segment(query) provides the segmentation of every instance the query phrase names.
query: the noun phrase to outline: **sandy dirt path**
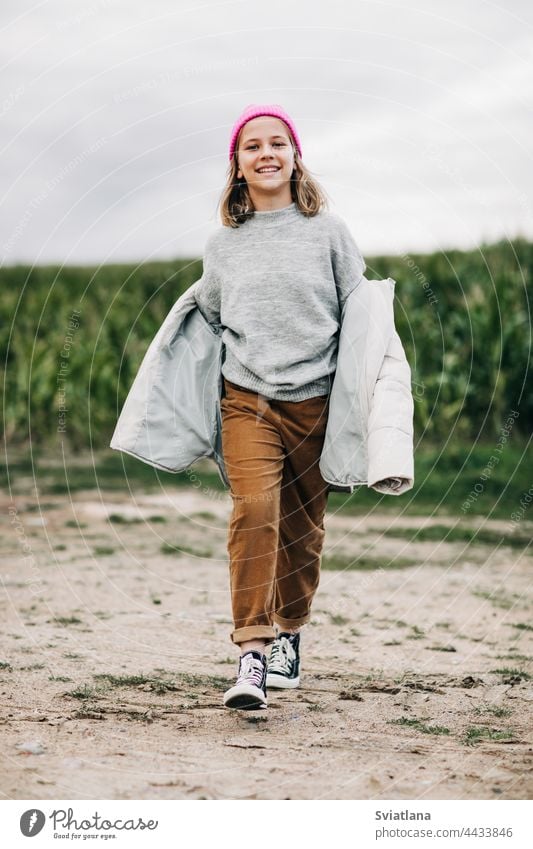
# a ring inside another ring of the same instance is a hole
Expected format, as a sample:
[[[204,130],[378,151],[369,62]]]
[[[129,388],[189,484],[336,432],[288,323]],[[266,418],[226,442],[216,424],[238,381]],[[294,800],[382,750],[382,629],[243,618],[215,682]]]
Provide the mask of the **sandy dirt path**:
[[[4,799],[161,799],[204,798],[257,799],[398,799],[531,798],[532,636],[530,585],[532,557],[513,547],[415,541],[383,535],[391,526],[415,528],[436,520],[397,519],[377,513],[365,517],[327,516],[326,552],[356,557],[364,552],[382,560],[383,566],[374,570],[323,571],[312,623],[302,631],[302,687],[296,691],[269,694],[268,711],[251,713],[224,710],[221,695],[235,676],[238,655],[228,636],[231,627],[227,573],[226,531],[231,502],[228,494],[209,499],[191,490],[155,495],[80,492],[71,497],[2,499],[2,647],[0,655],[1,793]],[[394,569],[394,558],[414,559],[415,566]],[[166,546],[183,546],[183,552],[161,550]]]

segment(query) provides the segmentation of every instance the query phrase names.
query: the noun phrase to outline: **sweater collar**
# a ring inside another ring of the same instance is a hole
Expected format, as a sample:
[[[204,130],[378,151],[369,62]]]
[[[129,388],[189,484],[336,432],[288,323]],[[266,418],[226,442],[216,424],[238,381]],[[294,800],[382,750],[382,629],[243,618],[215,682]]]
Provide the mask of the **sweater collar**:
[[[246,223],[248,227],[261,228],[260,229],[284,225],[296,220],[301,217],[301,212],[294,201],[288,206],[280,209],[265,211],[255,211],[252,217],[248,219]]]

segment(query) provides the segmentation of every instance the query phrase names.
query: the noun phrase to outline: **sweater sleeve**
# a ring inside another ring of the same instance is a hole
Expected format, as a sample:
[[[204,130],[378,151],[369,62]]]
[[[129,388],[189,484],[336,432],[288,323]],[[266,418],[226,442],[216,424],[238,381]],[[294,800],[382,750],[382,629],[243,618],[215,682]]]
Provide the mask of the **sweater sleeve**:
[[[332,217],[335,223],[334,232],[332,240],[332,263],[341,311],[347,298],[362,280],[366,268],[366,264],[360,251],[347,225],[340,216],[333,213]]]
[[[205,319],[211,324],[220,325],[221,294],[219,277],[217,273],[217,265],[216,252],[214,248],[214,236],[217,234],[213,234],[207,241],[204,251],[203,264],[203,272],[201,277],[195,285],[194,293],[197,305]]]

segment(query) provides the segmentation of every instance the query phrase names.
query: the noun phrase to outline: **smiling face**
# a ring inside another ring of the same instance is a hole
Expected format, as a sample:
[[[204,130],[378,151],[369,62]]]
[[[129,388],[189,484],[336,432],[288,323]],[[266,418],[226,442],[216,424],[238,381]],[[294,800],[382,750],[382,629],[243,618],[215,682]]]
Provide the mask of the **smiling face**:
[[[265,205],[271,208],[273,204],[278,208],[289,205],[292,201],[290,181],[294,168],[294,157],[293,144],[287,127],[282,120],[269,116],[260,116],[245,124],[241,131],[237,148],[238,171],[237,177],[246,181],[250,195],[256,209]]]

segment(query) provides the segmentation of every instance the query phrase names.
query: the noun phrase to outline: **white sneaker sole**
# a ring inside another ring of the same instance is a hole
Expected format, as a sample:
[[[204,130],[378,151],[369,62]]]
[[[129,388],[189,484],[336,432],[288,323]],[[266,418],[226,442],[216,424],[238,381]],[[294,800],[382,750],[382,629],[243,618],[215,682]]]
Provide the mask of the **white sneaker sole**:
[[[242,684],[231,688],[224,694],[223,701],[224,706],[229,708],[251,710],[265,708],[267,707],[267,700],[262,690],[252,685]]]
[[[298,687],[300,683],[300,676],[292,679],[287,678],[281,675],[271,673],[267,673],[266,684],[267,688],[276,689],[290,689]]]

